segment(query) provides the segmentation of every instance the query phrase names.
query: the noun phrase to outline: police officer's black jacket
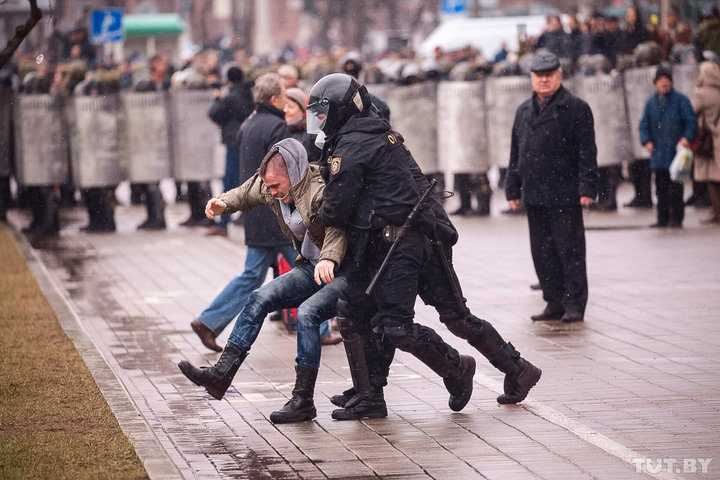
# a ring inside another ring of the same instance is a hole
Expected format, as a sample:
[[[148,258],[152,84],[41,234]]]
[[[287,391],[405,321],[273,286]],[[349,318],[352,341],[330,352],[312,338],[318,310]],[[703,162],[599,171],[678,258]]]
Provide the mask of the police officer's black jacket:
[[[541,110],[534,96],[518,107],[513,127],[510,160],[506,183],[506,199],[511,200],[523,198],[526,205],[557,206],[578,206],[580,196],[594,198],[597,193],[597,167],[593,115],[587,103],[573,96],[562,86]]]
[[[284,112],[268,104],[257,104],[255,113],[248,118],[241,128],[240,137],[240,185],[256,173],[264,156],[274,144],[291,136],[284,118]],[[262,206],[242,215],[242,219],[245,232],[245,243],[250,247],[271,247],[291,244],[278,225],[276,217],[269,208]]]
[[[385,120],[380,118],[372,109],[353,116],[335,133],[329,136],[326,142],[320,164],[327,183],[322,206],[317,215],[328,226],[343,226],[351,230],[376,230],[386,225],[401,226],[419,197],[406,158],[406,151]]]

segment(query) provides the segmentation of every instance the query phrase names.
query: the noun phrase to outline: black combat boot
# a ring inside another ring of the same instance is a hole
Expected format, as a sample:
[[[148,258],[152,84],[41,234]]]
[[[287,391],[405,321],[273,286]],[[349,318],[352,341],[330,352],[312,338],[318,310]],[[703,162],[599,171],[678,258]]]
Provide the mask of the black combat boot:
[[[247,355],[247,351],[228,342],[215,366],[197,368],[188,362],[184,360],[178,363],[178,367],[186,377],[199,386],[205,387],[207,392],[217,400],[221,400],[230,385],[238,369],[243,362]]]
[[[331,415],[334,420],[355,420],[387,417],[387,409],[382,388],[374,388],[369,391],[356,394],[351,399],[347,401],[344,408],[334,410]]]
[[[339,407],[344,408],[349,401],[359,392],[353,387],[344,391],[338,395],[334,395],[330,398],[330,402],[334,405]]]
[[[292,392],[292,398],[285,404],[281,410],[272,412],[270,417],[271,423],[287,423],[300,422],[313,419],[317,414],[313,399],[318,370],[300,365],[296,365],[296,380],[295,387]]]
[[[509,341],[502,350],[506,353],[501,356],[491,360],[491,363],[505,374],[504,385],[504,393],[497,398],[497,402],[501,404],[515,404],[524,400],[533,386],[537,384],[543,371],[521,357],[519,353]]]
[[[470,356],[460,355],[460,367],[459,374],[455,377],[443,378],[443,381],[450,395],[448,405],[453,411],[458,412],[462,410],[468,403],[472,395],[473,389],[474,375],[476,368],[476,363],[474,358]]]
[[[157,183],[149,183],[146,187],[146,196],[145,200],[147,213],[147,220],[136,228],[143,230],[162,230],[166,229],[166,224],[164,216],[164,199]]]
[[[518,403],[526,398],[531,388],[539,381],[542,371],[521,357],[519,353],[510,342],[506,343],[492,325],[488,322],[469,313],[465,318],[447,321],[446,324],[450,331],[457,336],[465,339],[484,356],[489,360],[492,365],[505,374],[504,387],[504,394],[499,396],[497,402],[503,404]]]

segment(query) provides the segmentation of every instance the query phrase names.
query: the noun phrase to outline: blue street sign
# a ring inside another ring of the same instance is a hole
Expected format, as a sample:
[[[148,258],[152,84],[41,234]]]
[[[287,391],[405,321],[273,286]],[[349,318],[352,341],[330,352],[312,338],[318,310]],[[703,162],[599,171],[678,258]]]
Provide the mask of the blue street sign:
[[[441,14],[462,14],[467,12],[467,0],[441,0]]]
[[[120,42],[124,40],[124,32],[122,26],[123,9],[105,9],[103,10],[93,10],[91,17],[91,39],[93,43],[98,44],[116,42]]]

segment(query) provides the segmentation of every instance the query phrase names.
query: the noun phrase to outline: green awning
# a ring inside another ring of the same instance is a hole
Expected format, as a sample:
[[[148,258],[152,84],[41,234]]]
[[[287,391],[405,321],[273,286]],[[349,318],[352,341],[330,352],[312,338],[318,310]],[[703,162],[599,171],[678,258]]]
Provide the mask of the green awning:
[[[179,14],[172,13],[167,14],[127,14],[123,16],[123,27],[124,31],[127,36],[143,36],[166,35],[178,35],[184,32],[185,25]]]

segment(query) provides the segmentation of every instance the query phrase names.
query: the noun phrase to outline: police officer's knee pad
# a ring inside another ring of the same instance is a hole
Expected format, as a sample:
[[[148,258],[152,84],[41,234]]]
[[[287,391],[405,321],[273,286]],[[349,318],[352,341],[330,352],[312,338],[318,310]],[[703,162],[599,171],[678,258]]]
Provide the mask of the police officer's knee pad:
[[[481,335],[486,323],[485,321],[472,315],[470,315],[460,318],[456,317],[451,320],[444,322],[451,333],[456,336],[463,339],[468,340]]]

